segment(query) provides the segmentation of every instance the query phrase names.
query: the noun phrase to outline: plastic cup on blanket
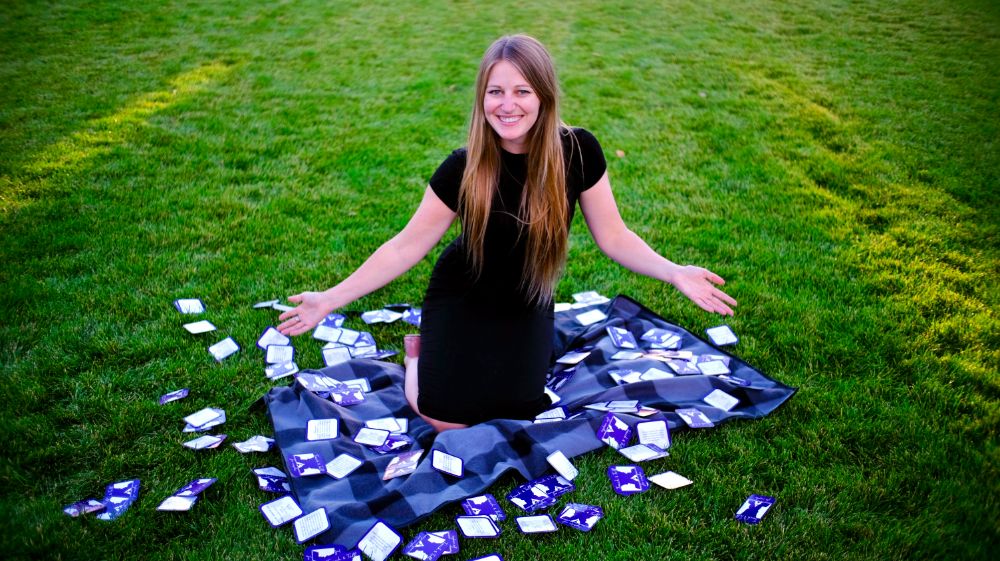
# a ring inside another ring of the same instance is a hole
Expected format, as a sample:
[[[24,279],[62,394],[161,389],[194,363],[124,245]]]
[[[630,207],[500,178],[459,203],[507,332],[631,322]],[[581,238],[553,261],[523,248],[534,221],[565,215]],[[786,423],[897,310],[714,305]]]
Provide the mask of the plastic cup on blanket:
[[[404,336],[404,344],[405,354],[407,358],[418,358],[420,353],[420,334],[409,334]]]

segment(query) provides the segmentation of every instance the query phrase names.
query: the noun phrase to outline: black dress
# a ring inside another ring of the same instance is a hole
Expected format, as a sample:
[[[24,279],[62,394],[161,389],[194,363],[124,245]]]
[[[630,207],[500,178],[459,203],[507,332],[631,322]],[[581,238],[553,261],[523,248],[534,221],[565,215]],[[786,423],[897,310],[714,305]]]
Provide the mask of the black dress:
[[[418,407],[423,414],[440,421],[473,424],[496,418],[531,419],[551,404],[544,392],[545,375],[552,360],[553,314],[552,306],[542,307],[528,303],[521,287],[526,242],[516,218],[526,175],[527,155],[502,152],[499,188],[495,195],[485,235],[483,271],[477,279],[471,271],[461,235],[445,248],[434,267],[423,305],[421,325],[421,348],[418,366]],[[567,193],[571,220],[579,195],[599,181],[607,167],[599,142],[585,129],[571,129],[562,136],[567,169]],[[442,163],[430,180],[430,187],[447,206],[457,213],[460,185],[466,162],[466,150],[456,150]]]

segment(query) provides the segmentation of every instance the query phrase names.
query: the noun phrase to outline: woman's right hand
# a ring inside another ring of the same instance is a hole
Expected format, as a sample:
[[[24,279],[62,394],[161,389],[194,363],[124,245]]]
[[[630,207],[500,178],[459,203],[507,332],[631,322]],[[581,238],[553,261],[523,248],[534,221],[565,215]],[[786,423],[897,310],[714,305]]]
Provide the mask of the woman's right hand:
[[[281,314],[278,319],[284,321],[277,328],[281,334],[295,336],[304,333],[312,329],[337,307],[329,301],[328,295],[323,292],[304,292],[289,297],[289,302],[300,304],[295,308]]]

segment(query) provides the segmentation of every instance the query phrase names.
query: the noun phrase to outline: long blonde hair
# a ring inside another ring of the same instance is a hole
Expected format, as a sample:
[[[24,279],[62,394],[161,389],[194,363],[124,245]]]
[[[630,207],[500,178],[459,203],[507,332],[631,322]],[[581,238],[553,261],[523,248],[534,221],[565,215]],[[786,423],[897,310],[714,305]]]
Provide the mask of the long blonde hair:
[[[543,45],[533,38],[525,35],[513,35],[499,38],[485,52],[477,75],[476,90],[467,143],[467,162],[462,181],[459,199],[466,248],[474,272],[478,275],[483,269],[484,237],[494,195],[499,186],[501,140],[487,121],[483,105],[488,79],[492,68],[502,60],[513,65],[527,81],[540,100],[538,119],[527,133],[527,173],[518,213],[522,234],[526,231],[526,252],[521,287],[528,301],[543,305],[551,304],[554,288],[565,265],[568,242],[568,201],[566,193],[566,171],[560,135],[564,128],[559,116],[559,92],[552,59]]]

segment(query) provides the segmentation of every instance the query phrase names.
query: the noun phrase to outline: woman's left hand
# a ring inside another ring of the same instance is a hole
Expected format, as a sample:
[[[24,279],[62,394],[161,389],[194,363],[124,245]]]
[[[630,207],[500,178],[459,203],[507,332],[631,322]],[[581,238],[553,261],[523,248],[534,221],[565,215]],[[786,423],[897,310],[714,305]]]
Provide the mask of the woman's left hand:
[[[731,306],[735,307],[738,302],[715,286],[725,284],[724,279],[708,270],[701,267],[687,265],[680,266],[671,280],[672,284],[683,294],[704,310],[723,315],[734,315]]]

